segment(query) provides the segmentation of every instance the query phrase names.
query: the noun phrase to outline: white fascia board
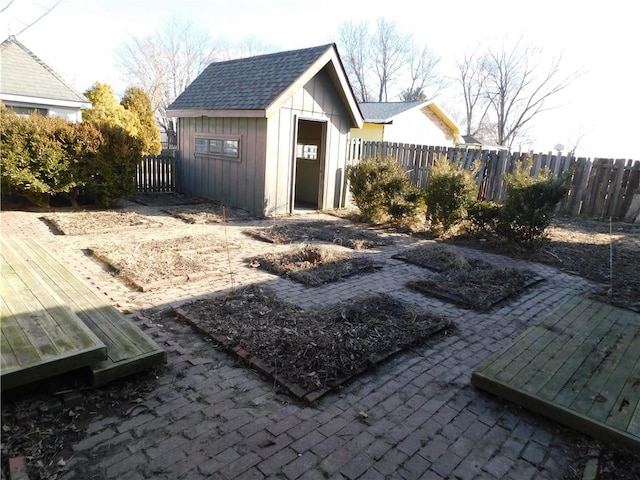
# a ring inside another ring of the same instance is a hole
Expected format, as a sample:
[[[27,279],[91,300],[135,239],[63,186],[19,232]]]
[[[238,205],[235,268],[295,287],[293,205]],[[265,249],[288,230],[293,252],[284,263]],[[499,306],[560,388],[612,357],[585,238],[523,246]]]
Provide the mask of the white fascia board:
[[[92,104],[89,102],[74,101],[54,99],[8,94],[0,94],[0,100],[8,102],[12,102],[28,104],[28,106],[48,105],[53,106],[76,108],[91,108]]]

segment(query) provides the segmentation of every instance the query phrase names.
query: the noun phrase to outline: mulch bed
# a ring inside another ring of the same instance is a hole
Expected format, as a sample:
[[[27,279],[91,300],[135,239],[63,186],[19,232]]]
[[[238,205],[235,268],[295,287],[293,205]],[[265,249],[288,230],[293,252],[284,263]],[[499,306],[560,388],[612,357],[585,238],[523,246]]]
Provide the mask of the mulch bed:
[[[196,300],[175,311],[200,331],[240,357],[247,365],[257,369],[302,401],[311,402],[380,362],[404,349],[455,328],[454,324],[447,318],[413,310],[394,298],[384,295],[374,295],[356,299],[318,311],[310,311],[279,300],[267,290],[254,285],[220,298],[208,300]]]
[[[406,282],[409,287],[420,292],[461,306],[479,311],[487,311],[499,303],[518,294],[523,290],[543,280],[543,279],[533,272],[525,269],[496,267],[480,259],[468,258],[457,251],[454,247],[438,244],[427,244],[405,251],[393,257],[434,271],[439,272],[423,279]]]
[[[379,233],[352,225],[347,225],[329,221],[314,221],[308,222],[292,221],[292,222],[277,224],[264,228],[245,230],[245,234],[263,241],[278,244],[319,242],[327,242],[357,250],[364,250],[395,243],[392,238],[383,236]]]
[[[188,236],[177,238],[135,243],[116,243],[103,245],[89,249],[94,256],[114,269],[120,277],[141,291],[145,291],[173,284],[177,284],[197,280],[216,275],[221,275],[218,266],[227,260],[228,249],[239,249],[238,245],[226,243],[224,239],[212,234],[195,236]]]
[[[452,247],[436,243],[430,243],[409,249],[392,256],[392,258],[399,259],[437,272],[441,272],[453,269],[469,268],[469,262],[465,256]]]
[[[204,203],[200,204],[187,206],[179,206],[172,208],[164,209],[165,212],[190,224],[208,224],[223,223],[228,221],[249,220],[254,218],[251,214],[243,210],[236,208],[226,207],[222,205],[210,203]]]
[[[356,257],[343,252],[339,252],[313,245],[305,245],[282,253],[268,253],[251,259],[250,266],[263,269],[267,271],[293,280],[308,286],[318,286],[328,283],[335,282],[348,277],[360,274],[370,273],[382,268],[382,264],[375,262],[368,258],[360,256]]]
[[[149,206],[190,205],[200,204],[206,202],[206,200],[198,197],[194,197],[172,192],[168,192],[166,193],[139,193],[127,198],[131,201],[142,205]]]
[[[61,212],[50,215],[44,215],[41,219],[50,224],[61,233],[65,235],[80,235],[100,233],[106,233],[130,229],[153,228],[161,227],[162,223],[152,220],[147,217],[134,212],[126,211],[111,210],[110,211]]]

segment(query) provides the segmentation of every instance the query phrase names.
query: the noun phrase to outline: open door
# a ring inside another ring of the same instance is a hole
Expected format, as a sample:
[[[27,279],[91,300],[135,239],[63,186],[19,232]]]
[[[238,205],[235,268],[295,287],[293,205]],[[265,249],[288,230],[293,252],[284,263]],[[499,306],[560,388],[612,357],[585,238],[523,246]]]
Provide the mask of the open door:
[[[293,189],[293,201],[292,210],[317,210],[323,207],[323,199],[325,142],[326,122],[301,119],[297,119],[297,132],[295,152],[295,173]]]

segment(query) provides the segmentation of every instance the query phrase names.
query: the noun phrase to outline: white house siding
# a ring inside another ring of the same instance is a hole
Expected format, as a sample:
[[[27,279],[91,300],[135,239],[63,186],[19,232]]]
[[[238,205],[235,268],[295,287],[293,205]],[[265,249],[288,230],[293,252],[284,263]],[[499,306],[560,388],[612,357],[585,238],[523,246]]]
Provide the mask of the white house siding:
[[[62,118],[72,123],[82,122],[82,111],[80,107],[71,107],[55,105],[48,103],[22,102],[16,101],[9,101],[2,99],[0,99],[7,107],[17,107],[31,109],[46,109],[48,117],[49,116]]]
[[[445,132],[437,125],[418,109],[413,109],[402,113],[393,118],[393,122],[384,126],[384,141],[391,142],[439,146],[455,146],[451,132]]]
[[[222,118],[196,117],[196,118],[179,118],[179,146],[180,156],[177,163],[178,169],[177,174],[178,190],[183,192],[254,212],[263,212],[264,193],[265,161],[267,120],[263,118]],[[241,135],[239,160],[194,155],[195,137],[199,134],[226,134]]]
[[[80,109],[76,109],[61,107],[51,106],[53,107],[49,107],[49,116],[61,117],[70,122],[75,123],[82,121],[82,112]]]
[[[267,135],[267,149],[265,191],[265,215],[278,215],[290,213],[293,178],[293,152],[295,141],[295,124],[297,119],[326,121],[326,130],[324,182],[321,188],[324,193],[321,208],[336,208],[340,206],[342,180],[336,181],[337,177],[343,177],[346,159],[348,136],[351,121],[347,111],[337,93],[335,86],[325,68],[321,71],[301,89],[274,115],[269,119]]]

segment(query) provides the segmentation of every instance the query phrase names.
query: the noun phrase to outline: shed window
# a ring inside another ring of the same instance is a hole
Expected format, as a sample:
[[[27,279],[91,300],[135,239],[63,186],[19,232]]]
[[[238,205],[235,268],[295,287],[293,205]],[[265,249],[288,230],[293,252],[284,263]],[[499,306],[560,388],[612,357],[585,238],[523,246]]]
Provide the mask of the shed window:
[[[240,159],[240,136],[233,136],[225,138],[215,137],[195,137],[195,152],[197,155],[218,156],[233,159]]]
[[[317,160],[317,155],[318,147],[317,145],[303,144],[296,144],[296,157],[311,160]]]

